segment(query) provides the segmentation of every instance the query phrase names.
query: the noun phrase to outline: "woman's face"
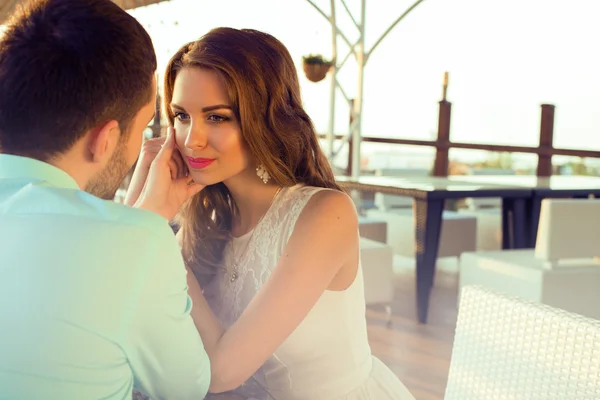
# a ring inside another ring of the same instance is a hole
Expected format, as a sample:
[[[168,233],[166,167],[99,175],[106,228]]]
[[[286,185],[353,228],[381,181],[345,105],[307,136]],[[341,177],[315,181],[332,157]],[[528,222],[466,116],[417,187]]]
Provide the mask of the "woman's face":
[[[234,114],[225,83],[220,74],[214,70],[191,67],[181,69],[175,78],[173,96],[170,106],[172,112],[175,117],[174,122],[177,146],[189,168],[190,175],[195,182],[204,185],[210,185],[224,181],[239,174],[250,167],[250,156],[243,142],[240,125]]]

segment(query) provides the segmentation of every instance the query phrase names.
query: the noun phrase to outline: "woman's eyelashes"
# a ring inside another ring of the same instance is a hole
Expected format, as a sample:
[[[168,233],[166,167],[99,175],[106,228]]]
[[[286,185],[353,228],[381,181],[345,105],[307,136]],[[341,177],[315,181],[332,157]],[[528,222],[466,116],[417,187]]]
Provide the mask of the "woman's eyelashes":
[[[216,114],[209,114],[206,118],[207,121],[213,123],[221,123],[226,122],[231,120],[232,119],[230,117]],[[174,117],[180,122],[186,122],[190,121],[190,115],[183,112],[177,111],[178,112],[174,112]]]
[[[185,122],[189,121],[190,118],[188,114],[181,112],[174,112],[174,117],[181,122]]]
[[[209,116],[208,114],[207,120],[214,123],[220,123],[225,122],[230,120],[230,118],[229,117],[216,114],[210,114]]]

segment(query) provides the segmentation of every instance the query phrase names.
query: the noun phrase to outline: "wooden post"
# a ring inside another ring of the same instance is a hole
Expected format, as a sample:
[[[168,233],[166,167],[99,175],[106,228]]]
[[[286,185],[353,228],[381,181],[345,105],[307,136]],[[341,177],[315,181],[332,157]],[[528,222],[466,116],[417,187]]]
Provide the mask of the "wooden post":
[[[348,141],[348,166],[347,164],[346,174],[347,176],[351,176],[352,170],[352,163],[353,145],[353,141],[351,136]]]
[[[351,176],[352,172],[353,160],[352,154],[353,156],[353,143],[352,136],[350,136],[348,140],[348,161],[347,168],[346,172],[347,176]],[[351,129],[354,119],[354,99],[350,99],[349,102],[350,111],[349,118],[349,126]]]
[[[550,104],[541,104],[541,118],[540,129],[539,148],[540,152],[538,155],[537,176],[542,177],[550,177],[552,174],[552,163],[553,137],[554,122],[555,106]]]
[[[433,171],[433,175],[439,177],[444,177],[448,176],[449,158],[450,136],[451,104],[446,98],[448,83],[448,72],[444,72],[443,93],[442,99],[439,103],[438,134],[436,144],[436,152]]]

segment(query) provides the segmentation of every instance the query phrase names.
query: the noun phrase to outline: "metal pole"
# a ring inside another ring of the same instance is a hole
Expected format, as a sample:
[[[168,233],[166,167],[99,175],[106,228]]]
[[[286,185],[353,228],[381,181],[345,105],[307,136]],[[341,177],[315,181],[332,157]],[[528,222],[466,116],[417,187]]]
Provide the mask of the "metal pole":
[[[412,11],[420,4],[425,0],[417,0],[401,15],[397,18],[379,38],[368,52],[367,55],[367,59],[371,55],[374,50],[383,40],[395,27],[397,25]]]
[[[354,118],[355,116],[354,127],[352,133],[352,163],[351,170],[353,179],[358,179],[360,175],[361,165],[361,137],[362,115],[363,90],[365,57],[365,50],[364,46],[366,14],[366,0],[361,0],[361,12],[360,35],[356,49],[356,56],[358,67],[358,88],[356,97],[354,103]]]
[[[353,140],[353,147],[349,149],[351,162],[349,166],[352,178],[358,178],[360,174],[360,147],[361,139],[364,68],[367,61],[372,52],[399,22],[425,0],[416,0],[403,14],[398,17],[378,39],[371,49],[366,53],[364,40],[366,19],[366,0],[361,0],[361,15],[360,24],[357,23],[345,1],[342,0],[342,4],[359,31],[360,36],[357,43],[352,44],[344,32],[336,26],[335,9],[335,0],[330,0],[331,8],[331,15],[329,16],[312,0],[305,0],[312,6],[325,18],[332,24],[332,48],[334,65],[330,75],[332,79],[331,86],[330,118],[329,122],[328,143],[329,157],[332,163],[337,152],[334,148],[335,144],[334,125],[335,94],[338,86],[344,97],[349,100],[342,87],[337,80],[337,71],[344,65],[350,54],[354,54],[357,62],[358,70],[358,90],[355,100],[353,110],[356,120],[354,125],[348,131],[347,140]],[[341,63],[337,63],[337,35],[350,47],[350,52]]]
[[[309,4],[313,6],[322,16],[328,20],[330,20],[330,19],[327,15],[319,6],[315,4],[313,0],[306,0]],[[338,30],[338,34],[339,34],[341,39],[352,49],[354,49],[354,45],[353,45],[345,34],[340,30]]]
[[[335,0],[330,0],[331,10],[330,22],[332,31],[332,66],[330,72],[330,109],[329,118],[328,141],[328,158],[333,165],[335,134],[335,102],[337,81],[336,77],[337,73],[337,41],[338,31],[336,23],[335,4]]]

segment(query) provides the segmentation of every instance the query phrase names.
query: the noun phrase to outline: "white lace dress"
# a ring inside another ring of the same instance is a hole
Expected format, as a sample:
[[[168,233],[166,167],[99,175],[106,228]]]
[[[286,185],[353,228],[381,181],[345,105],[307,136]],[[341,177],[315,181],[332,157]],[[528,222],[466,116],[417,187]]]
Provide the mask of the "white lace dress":
[[[267,400],[414,400],[414,398],[392,372],[380,361],[372,356],[367,336],[362,270],[359,265],[357,277],[346,291],[326,291],[303,321],[253,377],[268,393]],[[223,265],[224,269],[204,290],[210,306],[226,328],[232,325],[269,277],[275,267],[292,233],[299,215],[313,194],[324,189],[298,185],[293,187],[285,188],[279,193],[260,223],[256,226],[255,231],[233,240],[226,249]],[[233,259],[238,260],[241,254],[243,258],[236,271],[232,271]]]

